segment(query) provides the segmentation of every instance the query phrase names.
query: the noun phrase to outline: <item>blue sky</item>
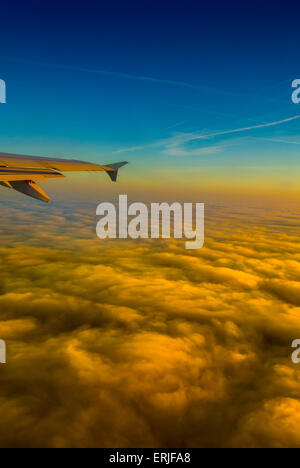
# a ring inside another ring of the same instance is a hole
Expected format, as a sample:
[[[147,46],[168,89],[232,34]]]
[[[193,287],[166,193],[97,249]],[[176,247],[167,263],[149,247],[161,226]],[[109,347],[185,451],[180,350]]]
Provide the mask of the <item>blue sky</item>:
[[[283,165],[298,166],[300,120],[292,118],[300,114],[300,107],[291,102],[291,81],[300,77],[298,54],[300,43],[298,18],[293,5],[286,2],[267,4],[251,2],[215,2],[210,5],[198,2],[126,2],[94,2],[74,3],[46,2],[30,2],[1,6],[0,57],[0,77],[7,82],[7,104],[0,106],[0,139],[1,151],[77,157],[108,162],[125,158],[139,165],[182,166]],[[228,131],[244,128],[248,130],[236,132]],[[271,126],[265,124],[282,122]]]

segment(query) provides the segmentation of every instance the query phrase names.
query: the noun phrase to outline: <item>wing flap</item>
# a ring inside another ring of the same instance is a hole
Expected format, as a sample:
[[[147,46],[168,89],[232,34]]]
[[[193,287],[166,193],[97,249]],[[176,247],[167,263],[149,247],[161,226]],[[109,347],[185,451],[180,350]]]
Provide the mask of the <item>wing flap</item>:
[[[13,189],[32,198],[39,200],[43,202],[48,203],[50,202],[50,198],[48,196],[35,182],[31,181],[24,181],[19,180],[21,181],[13,181],[9,183],[5,182],[0,182],[0,184],[8,188]]]

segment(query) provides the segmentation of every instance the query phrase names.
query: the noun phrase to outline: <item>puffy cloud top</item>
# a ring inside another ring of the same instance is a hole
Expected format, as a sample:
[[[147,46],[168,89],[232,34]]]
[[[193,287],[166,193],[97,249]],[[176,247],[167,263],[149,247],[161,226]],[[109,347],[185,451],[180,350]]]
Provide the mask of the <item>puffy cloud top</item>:
[[[262,222],[266,214],[252,213],[219,215],[213,210],[207,214],[206,247],[198,251],[185,251],[183,241],[101,241],[96,238],[94,210],[83,206],[74,211],[65,207],[18,209],[12,206],[2,209],[2,217],[8,221],[1,226],[0,303],[0,337],[7,342],[7,364],[0,367],[0,399],[1,405],[0,446],[51,447],[272,447],[300,446],[300,436],[298,431],[300,387],[299,369],[291,360],[291,342],[300,336],[300,267],[299,224],[296,217],[288,213],[268,213],[269,226]]]

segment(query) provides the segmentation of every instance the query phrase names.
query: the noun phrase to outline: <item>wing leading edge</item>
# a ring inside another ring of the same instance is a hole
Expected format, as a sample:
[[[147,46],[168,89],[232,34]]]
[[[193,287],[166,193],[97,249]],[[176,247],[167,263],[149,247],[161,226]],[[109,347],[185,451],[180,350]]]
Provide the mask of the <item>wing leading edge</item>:
[[[113,182],[117,181],[118,170],[128,162],[123,162],[104,165],[95,164],[82,161],[51,158],[46,158],[3,153],[0,153],[0,185],[13,189],[26,195],[44,202],[49,203],[50,199],[46,194],[36,183],[36,181],[42,181],[51,178],[66,177],[60,171],[65,172],[88,171],[105,171]]]

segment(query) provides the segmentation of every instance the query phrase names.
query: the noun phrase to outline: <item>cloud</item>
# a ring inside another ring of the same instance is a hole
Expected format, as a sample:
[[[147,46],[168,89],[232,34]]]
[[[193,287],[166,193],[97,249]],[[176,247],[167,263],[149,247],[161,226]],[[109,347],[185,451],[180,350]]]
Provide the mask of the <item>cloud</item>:
[[[187,252],[182,241],[99,241],[95,235],[94,210],[79,207],[76,213],[63,207],[9,209],[2,206],[2,213],[7,221],[1,228],[0,301],[0,338],[7,341],[8,363],[0,368],[0,400],[2,411],[0,426],[0,447],[53,447],[262,447],[300,446],[298,426],[299,370],[291,361],[291,341],[300,337],[299,259],[299,224],[288,227],[289,215],[274,213],[271,224],[276,220],[277,228],[269,228],[257,218],[237,213],[222,217],[218,210],[208,215],[205,249]]]
[[[206,155],[215,154],[222,150],[220,146],[214,146],[204,147],[196,149],[190,150],[184,149],[184,147],[167,147],[161,152],[165,155],[174,156],[202,156]]]
[[[210,133],[187,133],[181,132],[175,133],[172,137],[143,145],[124,148],[117,150],[116,153],[130,152],[148,149],[149,148],[162,148],[164,154],[176,156],[177,155],[181,156],[210,154],[221,150],[221,145],[196,149],[188,149],[183,146],[189,143],[221,136],[251,131],[259,129],[277,126],[286,123],[300,119],[300,114],[292,117],[284,119],[263,124],[221,131]]]

